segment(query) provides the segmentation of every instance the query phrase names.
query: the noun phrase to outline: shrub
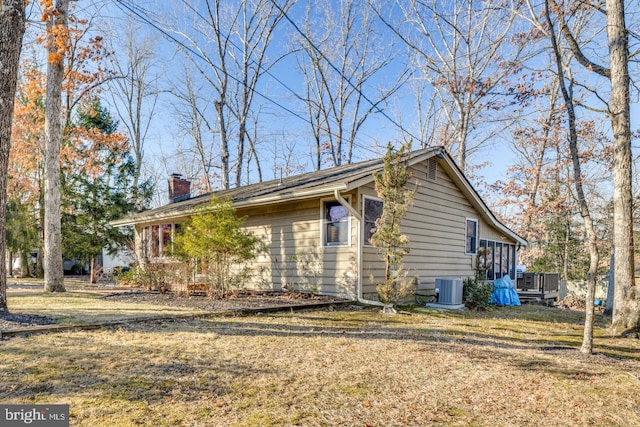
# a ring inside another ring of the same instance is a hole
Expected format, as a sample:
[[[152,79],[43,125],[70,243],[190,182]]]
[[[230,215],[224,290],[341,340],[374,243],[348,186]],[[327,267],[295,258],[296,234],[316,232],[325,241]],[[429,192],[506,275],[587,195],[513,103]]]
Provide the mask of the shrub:
[[[184,225],[180,233],[174,238],[173,255],[186,262],[196,261],[205,276],[209,286],[209,297],[224,297],[229,290],[240,287],[251,275],[251,263],[265,248],[260,238],[243,229],[247,217],[238,217],[230,199],[213,197],[211,202],[205,206],[196,209],[195,213]]]
[[[407,163],[411,150],[410,143],[405,144],[396,151],[389,142],[384,159],[383,171],[374,173],[375,187],[377,194],[383,201],[381,216],[375,221],[375,230],[369,241],[372,245],[380,249],[381,257],[385,264],[385,273],[384,280],[376,285],[376,290],[380,301],[386,304],[398,304],[402,299],[410,294],[415,287],[413,281],[407,278],[407,273],[404,269],[403,262],[404,256],[409,253],[409,239],[402,231],[400,224],[413,200],[414,191],[406,187],[412,175],[407,169]]]
[[[397,274],[394,275],[383,283],[376,284],[376,289],[380,302],[387,304],[391,303],[397,305],[403,301],[408,296],[412,295],[415,291],[418,281],[417,277],[408,278],[408,273],[403,270]]]
[[[181,283],[185,280],[184,271],[181,263],[150,263],[143,268],[139,266],[135,266],[128,271],[116,276],[116,283],[121,286],[142,287],[147,290],[165,293],[172,291],[176,286],[179,290]]]
[[[466,307],[471,310],[485,311],[489,308],[493,285],[490,282],[476,278],[469,277],[464,280],[463,293],[463,300]]]

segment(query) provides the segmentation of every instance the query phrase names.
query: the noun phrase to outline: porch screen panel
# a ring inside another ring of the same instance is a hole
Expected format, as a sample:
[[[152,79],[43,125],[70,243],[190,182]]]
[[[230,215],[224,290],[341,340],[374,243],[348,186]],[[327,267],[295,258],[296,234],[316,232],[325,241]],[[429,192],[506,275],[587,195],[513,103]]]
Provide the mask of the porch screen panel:
[[[510,245],[511,261],[511,272],[510,276],[514,281],[517,279],[516,272],[516,246],[514,245]]]
[[[491,241],[487,241],[487,246],[486,255],[487,279],[492,281],[495,277],[495,271],[494,267],[495,263],[494,259],[495,253],[495,242]]]
[[[509,245],[505,243],[502,246],[501,268],[501,277],[505,276],[509,274],[508,270],[509,266]]]

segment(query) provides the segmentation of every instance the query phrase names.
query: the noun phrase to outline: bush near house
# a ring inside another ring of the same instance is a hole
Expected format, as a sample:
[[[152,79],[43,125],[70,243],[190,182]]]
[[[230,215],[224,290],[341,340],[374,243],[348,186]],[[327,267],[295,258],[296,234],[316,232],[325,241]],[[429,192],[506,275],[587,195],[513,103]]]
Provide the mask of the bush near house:
[[[413,200],[414,191],[406,187],[412,175],[407,170],[406,164],[411,151],[411,143],[402,146],[396,151],[389,142],[384,159],[383,171],[374,174],[376,192],[383,202],[383,208],[381,216],[375,222],[375,231],[370,240],[371,244],[375,247],[380,248],[381,257],[385,264],[385,273],[384,282],[376,284],[376,290],[380,301],[386,304],[390,303],[397,304],[415,290],[415,283],[412,278],[408,278],[408,272],[404,269],[403,262],[404,256],[409,253],[408,243],[409,239],[401,230],[400,224]]]
[[[264,251],[264,245],[261,239],[253,234],[242,229],[247,218],[238,217],[230,199],[213,197],[211,202],[205,206],[197,209],[195,213],[176,236],[173,249],[173,254],[177,259],[190,263],[196,260],[193,265],[198,268],[207,280],[209,287],[208,293],[210,297],[224,297],[229,290],[240,287],[245,279],[251,276],[251,269],[248,265],[260,252]]]
[[[125,272],[115,276],[116,283],[121,286],[141,287],[150,291],[157,291],[161,293],[173,292],[180,293],[185,293],[191,276],[191,270],[189,265],[180,261],[179,262],[157,263],[153,263],[143,266],[136,266]]]
[[[464,280],[463,287],[463,301],[466,307],[471,310],[484,311],[489,309],[493,286],[489,281],[482,280],[477,277],[469,277]]]

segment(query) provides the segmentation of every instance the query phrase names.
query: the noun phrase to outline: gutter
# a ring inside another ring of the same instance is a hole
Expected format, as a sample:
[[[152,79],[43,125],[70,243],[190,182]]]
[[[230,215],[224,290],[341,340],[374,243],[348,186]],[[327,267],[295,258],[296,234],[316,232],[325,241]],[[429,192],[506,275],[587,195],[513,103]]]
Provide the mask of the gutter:
[[[362,224],[362,216],[342,197],[338,188],[334,189],[334,197],[357,221],[357,249],[356,253],[357,273],[357,285],[356,298],[358,303],[383,307],[386,305],[379,301],[363,299],[362,294],[362,273],[363,269],[362,254],[362,250],[363,246],[361,240],[363,235]]]
[[[238,202],[234,202],[233,205],[236,209],[241,208],[265,205],[291,200],[310,198],[330,193],[332,189],[338,190],[346,190],[347,186],[344,184],[338,187],[325,187],[295,192],[260,197],[249,200],[243,200]],[[177,213],[175,210],[171,209],[173,204],[168,204],[155,209],[166,209],[170,212],[161,213],[155,216],[149,216],[148,211],[109,222],[109,224],[115,227],[129,226],[138,223],[153,223],[172,220],[190,215],[193,207],[184,210]]]

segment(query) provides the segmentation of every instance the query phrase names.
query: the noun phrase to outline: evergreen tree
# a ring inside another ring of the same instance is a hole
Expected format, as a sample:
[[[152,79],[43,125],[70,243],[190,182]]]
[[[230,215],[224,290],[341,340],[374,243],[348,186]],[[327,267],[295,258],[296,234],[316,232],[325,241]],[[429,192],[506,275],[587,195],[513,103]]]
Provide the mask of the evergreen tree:
[[[383,202],[383,209],[381,217],[376,221],[376,230],[370,240],[372,245],[382,249],[382,257],[385,263],[385,273],[384,282],[377,285],[377,292],[381,301],[385,303],[397,303],[411,291],[413,283],[407,279],[407,274],[403,267],[403,258],[409,251],[408,245],[409,241],[408,237],[402,233],[400,223],[406,215],[408,207],[413,202],[413,191],[407,188],[410,176],[406,166],[406,162],[411,151],[411,143],[403,144],[396,152],[390,142],[384,157],[383,171],[374,174],[376,192]]]
[[[130,244],[132,240],[132,230],[111,227],[108,222],[122,217],[134,210],[135,195],[139,189],[132,189],[132,179],[135,168],[134,162],[128,151],[125,138],[117,132],[118,124],[98,100],[94,100],[91,104],[81,109],[73,130],[76,167],[64,171],[63,178],[63,256],[68,259],[78,258],[91,264],[91,280],[95,281],[95,261],[105,247],[111,253]],[[142,193],[148,193],[146,187],[142,187]]]
[[[242,229],[247,218],[237,216],[231,200],[218,198],[213,196],[211,202],[206,206],[199,209],[182,228],[181,232],[176,236],[174,243],[174,255],[183,260],[197,260],[207,273],[210,289],[209,296],[224,296],[228,290],[241,284],[241,280],[250,273],[250,269],[246,264],[255,258],[259,252],[263,250],[263,245],[260,238]]]
[[[14,198],[10,198],[6,208],[6,245],[10,254],[19,254],[21,261],[21,273],[24,277],[30,274],[30,267],[31,252],[39,243],[38,228],[33,214],[29,211],[29,207],[18,200]],[[13,272],[11,264],[9,273]]]

